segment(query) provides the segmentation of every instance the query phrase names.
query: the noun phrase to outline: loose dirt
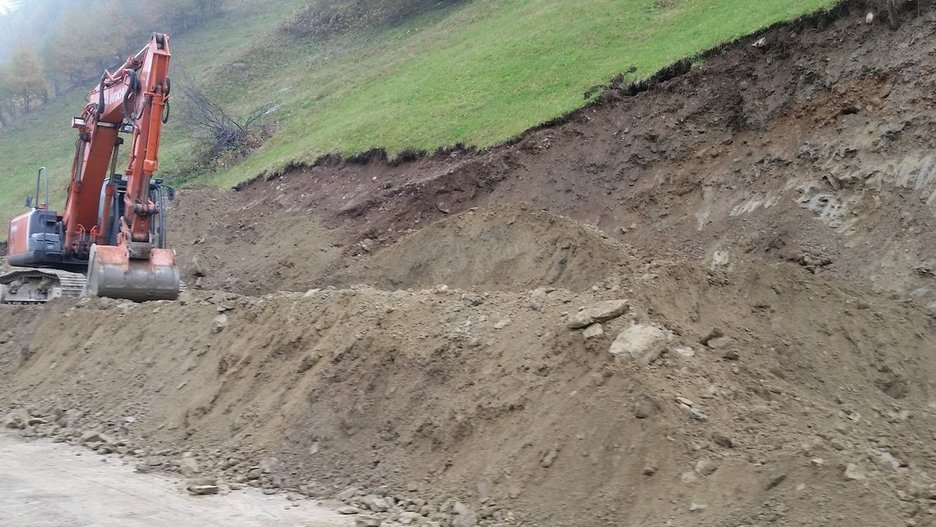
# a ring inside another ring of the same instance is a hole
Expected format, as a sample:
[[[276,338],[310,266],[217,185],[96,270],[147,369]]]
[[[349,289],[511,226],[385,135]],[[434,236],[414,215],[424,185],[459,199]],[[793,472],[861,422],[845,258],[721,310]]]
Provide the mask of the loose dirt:
[[[900,32],[865,20],[866,10],[852,2],[835,17],[818,17],[778,27],[712,53],[690,71],[635,94],[611,86],[594,105],[501,147],[482,152],[460,149],[393,165],[376,153],[349,162],[332,157],[288,173],[265,176],[237,192],[183,188],[169,218],[190,291],[178,302],[57,301],[43,309],[4,306],[0,320],[0,401],[11,409],[6,422],[26,434],[79,442],[90,432],[105,434],[85,444],[122,453],[158,470],[198,472],[239,484],[338,498],[386,525],[700,525],[932,525],[936,516],[936,382],[936,245],[929,234],[936,219],[936,13],[926,5],[907,13]]]

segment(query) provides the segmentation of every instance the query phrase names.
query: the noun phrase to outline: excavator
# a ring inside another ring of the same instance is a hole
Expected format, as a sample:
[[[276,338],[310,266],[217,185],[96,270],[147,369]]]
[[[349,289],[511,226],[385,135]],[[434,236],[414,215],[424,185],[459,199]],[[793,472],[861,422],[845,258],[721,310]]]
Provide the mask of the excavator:
[[[130,57],[114,72],[105,70],[98,85],[90,91],[82,116],[71,119],[78,135],[64,211],[49,210],[48,179],[43,168],[37,176],[36,207],[32,207],[32,197],[25,199],[30,211],[13,219],[9,227],[6,260],[13,270],[0,276],[0,303],[33,304],[46,302],[58,296],[94,296],[141,301],[177,299],[181,283],[174,250],[166,247],[166,201],[173,198],[173,190],[154,176],[158,166],[158,151],[162,126],[169,118],[171,84],[169,74],[170,49],[168,36],[157,32],[141,51]],[[121,135],[130,135],[129,161],[124,175],[117,173],[118,154],[124,139]],[[39,202],[40,182],[45,179],[47,200]]]

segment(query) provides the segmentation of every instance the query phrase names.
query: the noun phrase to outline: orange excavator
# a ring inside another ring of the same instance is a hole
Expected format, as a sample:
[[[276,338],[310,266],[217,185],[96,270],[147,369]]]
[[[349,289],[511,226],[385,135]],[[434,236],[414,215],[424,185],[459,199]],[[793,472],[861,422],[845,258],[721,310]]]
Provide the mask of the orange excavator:
[[[158,151],[162,125],[168,120],[170,105],[169,40],[166,34],[154,34],[147,46],[112,73],[105,70],[99,83],[90,93],[82,115],[72,119],[72,127],[79,131],[64,212],[58,212],[48,209],[48,181],[46,177],[46,201],[12,220],[9,230],[6,259],[14,269],[0,277],[0,303],[43,303],[57,296],[81,294],[141,301],[177,298],[181,286],[174,250],[166,248],[165,202],[172,199],[172,189],[153,177],[158,165]],[[124,141],[122,134],[130,134],[129,162],[125,175],[117,174],[118,153]],[[37,201],[44,172],[41,168],[37,180]],[[27,196],[27,206],[32,207],[32,198]]]

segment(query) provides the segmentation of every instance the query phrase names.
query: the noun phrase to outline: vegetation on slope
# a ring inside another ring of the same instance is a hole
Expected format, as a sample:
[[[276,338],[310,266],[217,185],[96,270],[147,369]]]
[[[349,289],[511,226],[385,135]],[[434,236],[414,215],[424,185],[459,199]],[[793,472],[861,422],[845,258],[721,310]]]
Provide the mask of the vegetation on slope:
[[[381,146],[394,153],[409,147],[429,150],[458,143],[486,146],[501,142],[534,125],[581,107],[585,90],[627,70],[631,79],[643,78],[673,62],[774,23],[833,5],[837,0],[750,0],[742,3],[719,0],[476,0],[439,7],[414,18],[316,38],[295,35],[295,20],[308,6],[300,0],[230,2],[219,18],[173,42],[177,63],[232,112],[245,114],[259,107],[274,108],[267,117],[276,130],[265,144],[241,162],[207,166],[199,162],[200,138],[177,107],[162,150],[163,175],[176,181],[201,180],[227,186],[294,161],[310,161],[327,152],[355,152]],[[0,134],[0,211],[7,215],[29,185],[40,150],[59,176],[68,169],[71,138],[61,131],[67,119],[80,105],[73,100],[68,107],[55,103]]]

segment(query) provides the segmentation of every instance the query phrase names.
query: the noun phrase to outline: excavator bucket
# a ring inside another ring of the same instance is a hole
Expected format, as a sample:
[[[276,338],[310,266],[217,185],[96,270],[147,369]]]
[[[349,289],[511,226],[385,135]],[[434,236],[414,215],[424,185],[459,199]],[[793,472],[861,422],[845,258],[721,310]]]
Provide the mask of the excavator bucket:
[[[91,249],[86,294],[91,296],[127,299],[137,302],[156,300],[173,300],[178,297],[180,289],[180,274],[175,262],[175,254],[173,249],[151,249],[149,259],[130,259],[125,248],[118,246],[107,246],[93,245]]]

